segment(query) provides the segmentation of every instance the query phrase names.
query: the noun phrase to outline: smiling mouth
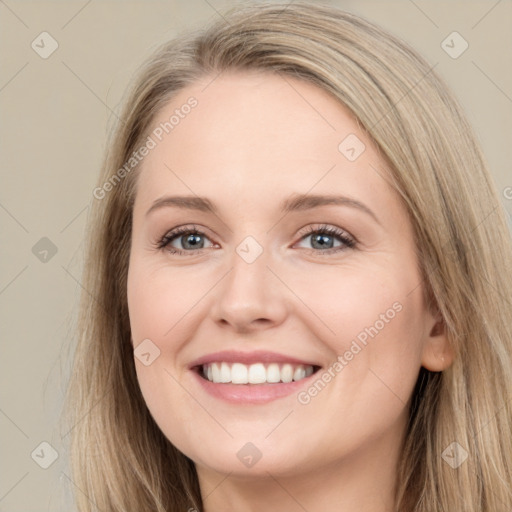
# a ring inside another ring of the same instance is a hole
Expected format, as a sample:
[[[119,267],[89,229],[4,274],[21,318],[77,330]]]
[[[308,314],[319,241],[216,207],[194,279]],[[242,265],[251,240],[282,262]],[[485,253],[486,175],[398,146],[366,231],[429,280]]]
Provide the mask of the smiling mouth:
[[[217,362],[201,365],[194,368],[200,376],[206,380],[215,384],[275,384],[295,382],[307,378],[319,370],[320,366],[299,364],[281,363],[256,363],[248,365],[242,363]]]

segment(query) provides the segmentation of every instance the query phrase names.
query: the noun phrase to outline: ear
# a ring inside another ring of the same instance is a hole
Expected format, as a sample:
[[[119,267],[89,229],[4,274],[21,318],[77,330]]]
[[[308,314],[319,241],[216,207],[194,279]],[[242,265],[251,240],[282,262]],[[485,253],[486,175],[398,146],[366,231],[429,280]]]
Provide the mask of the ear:
[[[446,333],[446,327],[444,319],[438,310],[435,314],[427,313],[426,332],[424,342],[421,362],[423,367],[432,372],[439,372],[448,368],[453,362],[455,355],[453,348],[450,343]]]

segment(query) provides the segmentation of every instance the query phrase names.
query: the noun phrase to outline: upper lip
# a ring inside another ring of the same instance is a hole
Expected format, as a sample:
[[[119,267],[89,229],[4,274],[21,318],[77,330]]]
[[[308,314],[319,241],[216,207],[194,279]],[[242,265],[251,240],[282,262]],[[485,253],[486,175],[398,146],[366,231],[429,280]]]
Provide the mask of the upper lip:
[[[246,352],[231,350],[221,351],[205,355],[193,361],[188,368],[192,368],[216,362],[237,362],[245,364],[262,363],[283,363],[298,364],[314,366],[321,366],[316,363],[274,352],[261,350]]]

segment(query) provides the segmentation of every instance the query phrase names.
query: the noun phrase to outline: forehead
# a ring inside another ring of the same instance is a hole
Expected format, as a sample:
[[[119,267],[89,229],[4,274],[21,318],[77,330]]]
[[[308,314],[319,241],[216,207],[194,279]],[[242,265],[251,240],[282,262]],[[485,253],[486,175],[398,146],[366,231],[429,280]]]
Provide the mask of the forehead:
[[[161,110],[153,124],[157,128],[170,119],[174,113],[185,106],[189,98],[194,97],[198,104],[175,125],[169,133],[162,135],[170,148],[178,146],[183,149],[195,148],[194,154],[197,159],[207,151],[215,150],[219,158],[235,160],[261,159],[270,158],[274,159],[294,157],[303,159],[313,156],[317,157],[319,152],[337,155],[337,142],[341,135],[358,129],[348,110],[325,91],[310,83],[281,75],[252,72],[233,72],[214,77],[205,78],[181,91],[168,105]],[[158,156],[158,150],[152,154]]]
[[[145,204],[167,192],[175,192],[205,196],[220,195],[223,201],[227,198],[246,207],[264,201],[277,200],[291,192],[340,193],[367,198],[373,202],[392,192],[384,180],[385,164],[371,140],[367,137],[347,108],[325,91],[310,83],[287,76],[255,72],[231,72],[215,77],[206,77],[181,91],[158,113],[151,127],[155,146],[143,160],[139,179],[136,202]]]

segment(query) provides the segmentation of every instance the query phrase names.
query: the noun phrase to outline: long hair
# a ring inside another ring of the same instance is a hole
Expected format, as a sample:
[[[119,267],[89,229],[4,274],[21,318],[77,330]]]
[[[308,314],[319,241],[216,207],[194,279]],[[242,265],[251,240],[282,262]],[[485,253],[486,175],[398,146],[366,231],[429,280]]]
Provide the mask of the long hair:
[[[127,305],[127,278],[135,185],[139,165],[121,174],[120,170],[148,136],[157,112],[179,92],[199,79],[231,70],[259,70],[304,80],[323,89],[348,108],[378,148],[391,170],[391,182],[407,209],[413,228],[424,290],[430,307],[440,311],[456,359],[444,372],[431,372],[421,367],[411,401],[408,424],[397,475],[396,508],[397,512],[510,512],[512,508],[512,243],[504,212],[475,137],[459,105],[432,67],[405,43],[365,19],[330,6],[299,3],[288,4],[261,4],[238,6],[204,29],[188,32],[160,46],[140,68],[124,99],[119,121],[113,129],[92,206],[89,216],[76,348],[66,402],[66,416],[70,429],[70,455],[76,502],[80,511],[202,511],[203,506],[194,463],[171,444],[152,419],[137,384]],[[445,462],[444,452],[454,448],[468,457],[458,468]]]

